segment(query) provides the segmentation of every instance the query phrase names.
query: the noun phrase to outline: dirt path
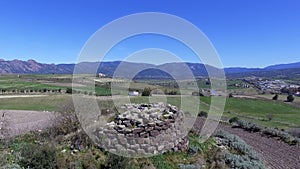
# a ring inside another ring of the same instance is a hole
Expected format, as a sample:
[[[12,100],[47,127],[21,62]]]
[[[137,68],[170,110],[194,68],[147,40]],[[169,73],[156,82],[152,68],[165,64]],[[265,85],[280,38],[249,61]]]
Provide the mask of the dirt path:
[[[52,125],[52,122],[54,118],[54,113],[52,112],[35,111],[15,110],[0,110],[0,138],[8,137],[12,137],[17,135],[21,135],[29,131],[34,130],[41,130]]]
[[[261,155],[267,166],[271,168],[272,169],[300,169],[300,148],[295,146],[291,146],[283,142],[278,141],[273,138],[263,137],[258,133],[250,133],[241,129],[237,128],[233,128],[229,125],[223,124],[219,124],[218,129],[221,129],[238,136],[245,141],[248,145],[252,146],[255,150],[257,152]],[[198,118],[195,123],[194,127],[198,132],[202,127],[203,123],[202,119]]]
[[[49,95],[0,95],[0,98],[22,98],[37,97],[44,97]]]

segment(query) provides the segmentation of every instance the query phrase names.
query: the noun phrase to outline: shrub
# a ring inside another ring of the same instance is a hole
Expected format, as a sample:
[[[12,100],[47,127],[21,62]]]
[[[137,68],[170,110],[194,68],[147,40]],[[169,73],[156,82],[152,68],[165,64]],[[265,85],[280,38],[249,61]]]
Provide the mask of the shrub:
[[[272,128],[266,128],[262,130],[262,134],[272,137],[276,137],[281,138],[279,139],[291,145],[298,145],[296,144],[300,145],[299,139],[296,138],[289,134],[289,133],[282,131]]]
[[[300,128],[291,128],[287,130],[288,133],[295,137],[296,137],[300,138]]]
[[[0,169],[22,169],[22,167],[21,167],[17,164],[10,164],[12,165],[8,165],[0,167]]]
[[[21,158],[19,163],[20,165],[21,166],[25,168],[45,168],[49,169],[56,168],[56,157],[55,150],[54,148],[47,145],[43,145],[41,146],[34,144],[27,144],[23,146],[20,151]]]
[[[203,117],[207,118],[208,114],[207,112],[202,111],[201,110],[198,114],[199,117]]]
[[[230,165],[231,168],[252,168],[262,169],[265,168],[263,162],[262,162],[257,154],[252,147],[248,145],[241,139],[237,136],[233,135],[221,130],[220,130],[215,133],[215,137],[217,137],[221,138],[221,144],[230,148],[230,152],[226,152],[224,156],[226,164]]]
[[[177,166],[181,169],[199,169],[202,167],[198,164],[180,164]]]
[[[229,118],[229,123],[235,123],[240,120],[239,119],[238,117],[234,117],[230,119]]]
[[[152,91],[150,87],[145,87],[142,93],[142,96],[150,96],[151,95],[151,91]]]
[[[247,156],[242,156],[234,154],[228,153],[226,153],[225,156],[225,162],[231,166],[231,168],[251,169],[263,169],[265,168],[263,164],[259,161],[249,159]]]
[[[54,121],[55,125],[53,126],[56,126],[51,129],[52,130],[52,134],[57,135],[64,134],[68,134],[74,132],[75,132],[81,128],[80,126],[80,122],[77,116],[76,115],[74,106],[72,100],[69,100],[69,101],[59,106],[59,110],[58,111],[55,115],[56,115],[56,117]]]
[[[127,167],[128,165],[128,159],[122,156],[114,155],[116,154],[109,153],[107,159],[108,168],[113,169],[129,168]]]
[[[67,94],[72,94],[73,92],[72,88],[67,88],[66,91]]]
[[[278,100],[278,96],[279,97],[277,93],[272,99],[273,100]]]
[[[244,130],[254,132],[258,132],[262,130],[262,127],[256,125],[256,124],[242,120],[241,120],[236,117],[234,117],[229,120],[230,123],[234,123],[236,128],[237,127],[244,129]]]
[[[292,95],[288,95],[287,98],[287,102],[293,102],[294,100],[294,96]]]

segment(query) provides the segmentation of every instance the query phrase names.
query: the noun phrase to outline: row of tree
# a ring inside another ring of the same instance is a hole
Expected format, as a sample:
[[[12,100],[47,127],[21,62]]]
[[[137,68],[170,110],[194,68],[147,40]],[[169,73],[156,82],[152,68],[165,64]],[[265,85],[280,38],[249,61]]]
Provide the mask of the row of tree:
[[[289,94],[287,97],[286,103],[287,102],[293,102],[295,98],[294,97],[293,95]],[[272,100],[278,100],[279,96],[277,93],[275,96],[273,96]]]

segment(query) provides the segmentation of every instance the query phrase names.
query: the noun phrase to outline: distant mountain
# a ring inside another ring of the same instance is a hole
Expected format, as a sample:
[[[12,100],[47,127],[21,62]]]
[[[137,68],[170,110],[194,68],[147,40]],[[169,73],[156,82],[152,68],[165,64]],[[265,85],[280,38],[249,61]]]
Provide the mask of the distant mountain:
[[[134,78],[129,76],[133,74],[135,79],[169,79],[172,77],[178,79],[182,78],[201,77],[208,77],[208,69],[212,76],[218,76],[221,70],[212,66],[199,63],[168,63],[160,65],[156,65],[143,63],[137,63],[116,61],[110,62],[82,62],[76,65],[74,64],[47,64],[39,63],[34,60],[23,61],[19,60],[6,61],[0,58],[0,74],[9,74],[13,73],[18,74],[72,74],[75,66],[77,66],[77,73],[102,73],[108,76],[115,76],[127,78]],[[300,62],[297,63],[274,65],[263,68],[242,68],[238,67],[226,68],[224,70],[227,77],[237,77],[256,76],[260,77],[291,76],[295,76],[300,77]],[[139,72],[138,75],[134,73]]]
[[[266,70],[272,70],[287,69],[300,68],[300,62],[296,62],[296,63],[285,64],[281,64],[269,66],[264,69]]]
[[[23,61],[19,60],[6,61],[2,59],[0,61],[0,73],[3,74],[17,73],[20,74],[50,74],[54,73],[59,74],[66,74],[71,73],[73,72],[74,64],[64,64],[60,65],[50,64],[45,64],[39,63],[34,60]]]
[[[229,78],[238,78],[251,77],[255,76],[256,77],[273,78],[282,79],[299,79],[300,77],[300,68],[292,68],[290,69],[262,69],[261,71],[257,71],[238,73],[227,74],[226,77]]]
[[[232,68],[225,68],[224,71],[228,74],[239,73],[254,72],[264,70],[260,68],[246,68],[238,67],[234,67]]]

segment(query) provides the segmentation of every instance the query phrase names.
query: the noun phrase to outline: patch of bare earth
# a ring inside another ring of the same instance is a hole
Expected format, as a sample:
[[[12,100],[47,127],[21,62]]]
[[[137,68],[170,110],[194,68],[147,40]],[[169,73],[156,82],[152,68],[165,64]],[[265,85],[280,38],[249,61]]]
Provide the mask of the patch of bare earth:
[[[261,154],[262,157],[264,161],[267,166],[268,167],[272,169],[300,169],[300,148],[295,146],[291,146],[286,143],[279,141],[274,138],[269,138],[258,133],[251,133],[239,128],[233,128],[229,125],[219,123],[221,124],[218,125],[218,129],[221,129],[230,133],[238,136],[242,139],[249,145],[253,147],[257,153]],[[202,127],[203,123],[203,119],[199,118],[198,118],[195,123],[194,128],[196,131],[200,131]]]
[[[53,112],[36,111],[14,110],[0,110],[0,127],[1,129],[0,138],[7,138],[19,135],[22,135],[30,131],[37,130],[42,130],[46,128],[51,126],[53,124],[54,114]]]

